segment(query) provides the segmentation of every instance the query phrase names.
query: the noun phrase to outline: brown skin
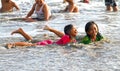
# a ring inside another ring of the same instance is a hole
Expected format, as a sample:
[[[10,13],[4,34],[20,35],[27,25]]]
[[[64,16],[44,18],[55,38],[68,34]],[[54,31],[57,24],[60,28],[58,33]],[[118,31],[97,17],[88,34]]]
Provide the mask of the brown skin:
[[[22,28],[20,28],[16,30],[11,33],[11,35],[15,34],[16,33],[21,34],[26,40],[31,41],[33,38],[26,33]]]
[[[44,28],[44,30],[47,30],[54,33],[59,37],[61,37],[65,35],[63,32],[57,30],[46,25]]]
[[[15,46],[35,46],[37,45],[32,43],[26,42],[17,42],[13,43],[8,43],[7,46],[8,50],[9,49]],[[11,33],[11,35],[16,34],[16,33],[22,35],[26,40],[31,41],[32,41],[33,38],[29,35],[21,28],[20,28],[16,30]]]
[[[70,31],[71,38],[71,42],[75,42],[73,41],[76,40],[75,38],[78,32],[75,26],[74,25]]]
[[[70,31],[70,35],[73,37],[77,37],[76,36],[78,32],[75,26],[74,25]]]
[[[96,37],[98,32],[98,29],[96,25],[95,24],[91,25],[91,26],[88,32],[86,33],[89,34],[92,41],[92,42],[96,41]]]
[[[32,22],[37,21],[32,19],[33,18],[30,18],[33,13],[34,13],[35,9],[35,7],[38,12],[39,10],[42,6],[44,4],[44,0],[35,0],[35,3],[34,3],[32,8],[24,19],[25,21]],[[48,19],[49,21],[50,16],[49,15],[49,9],[47,4],[46,3],[43,7],[43,10],[42,10],[44,14],[45,18],[43,19],[47,21]],[[37,3],[37,8],[36,6]]]
[[[73,0],[66,0],[66,3],[67,1],[69,5],[66,7],[64,11],[67,12],[65,11],[74,12],[78,12],[79,11],[77,6],[74,4]]]
[[[0,12],[12,12],[14,7],[17,9],[15,10],[19,10],[19,8],[13,1],[9,0],[1,0],[2,8],[1,7]]]
[[[113,9],[114,12],[118,11],[118,7],[117,6],[111,7],[113,6],[106,6],[106,10],[108,11],[112,11]]]

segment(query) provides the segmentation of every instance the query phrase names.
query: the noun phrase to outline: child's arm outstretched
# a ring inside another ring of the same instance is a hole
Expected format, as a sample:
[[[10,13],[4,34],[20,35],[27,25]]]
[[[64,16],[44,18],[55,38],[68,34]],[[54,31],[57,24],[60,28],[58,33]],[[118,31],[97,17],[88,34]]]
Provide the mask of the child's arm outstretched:
[[[57,30],[46,25],[44,28],[44,30],[47,30],[56,34],[57,36],[61,37],[65,35],[63,32]]]

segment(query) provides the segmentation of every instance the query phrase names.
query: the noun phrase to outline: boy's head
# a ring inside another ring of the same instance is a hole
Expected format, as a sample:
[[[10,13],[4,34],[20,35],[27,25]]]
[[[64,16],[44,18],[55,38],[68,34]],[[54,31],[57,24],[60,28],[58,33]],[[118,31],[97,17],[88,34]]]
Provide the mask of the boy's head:
[[[65,34],[70,36],[71,37],[75,37],[77,34],[78,33],[76,28],[71,24],[67,25],[64,27],[64,32]]]
[[[93,21],[91,21],[87,23],[85,27],[85,31],[87,35],[87,36],[92,37],[93,36],[97,36],[97,35],[99,32],[98,25]]]

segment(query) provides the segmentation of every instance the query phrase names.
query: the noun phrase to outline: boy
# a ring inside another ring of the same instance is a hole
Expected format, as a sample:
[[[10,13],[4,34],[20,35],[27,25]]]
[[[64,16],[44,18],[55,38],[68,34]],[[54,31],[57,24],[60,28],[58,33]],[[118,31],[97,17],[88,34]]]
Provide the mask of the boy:
[[[19,8],[13,1],[9,0],[1,0],[2,8],[1,7],[0,12],[12,12],[14,7],[18,10],[19,10]]]

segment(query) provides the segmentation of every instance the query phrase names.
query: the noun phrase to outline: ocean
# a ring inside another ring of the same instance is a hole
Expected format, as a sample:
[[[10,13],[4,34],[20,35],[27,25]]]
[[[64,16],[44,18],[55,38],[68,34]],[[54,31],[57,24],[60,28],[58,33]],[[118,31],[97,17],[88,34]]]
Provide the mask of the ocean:
[[[25,22],[19,19],[20,18],[24,18],[26,15],[30,10],[34,2],[34,0],[12,0],[17,3],[20,8],[20,11],[16,11],[9,13],[0,13],[0,71],[120,71],[120,35],[120,23],[120,11],[116,12],[111,12],[105,11],[106,8],[104,4],[104,0],[90,0],[89,4],[82,3],[77,0],[75,2],[79,7],[79,13],[60,13],[59,11],[64,9],[66,5],[62,3],[62,0],[45,0],[45,1],[50,7],[52,13],[52,17],[53,18],[48,21],[29,22]],[[59,39],[56,35],[48,31],[44,30],[43,29],[45,25],[47,25],[56,29],[60,31],[63,31],[65,25],[70,24],[72,24],[76,26],[78,31],[78,35],[82,36],[86,34],[84,30],[85,28],[85,24],[90,21],[94,21],[98,24],[100,33],[104,36],[105,40],[87,45],[82,44],[74,46],[65,46],[51,45],[45,46],[31,47],[27,47],[7,49],[5,48],[5,44],[20,41],[25,41],[25,40],[20,34],[10,35],[12,31],[17,29],[21,27],[22,28],[30,35],[35,39],[43,40],[46,39],[51,39],[56,40],[54,39]],[[116,0],[118,7],[120,7],[120,0]],[[34,13],[33,16],[35,16]],[[1,8],[1,3],[0,6]]]

